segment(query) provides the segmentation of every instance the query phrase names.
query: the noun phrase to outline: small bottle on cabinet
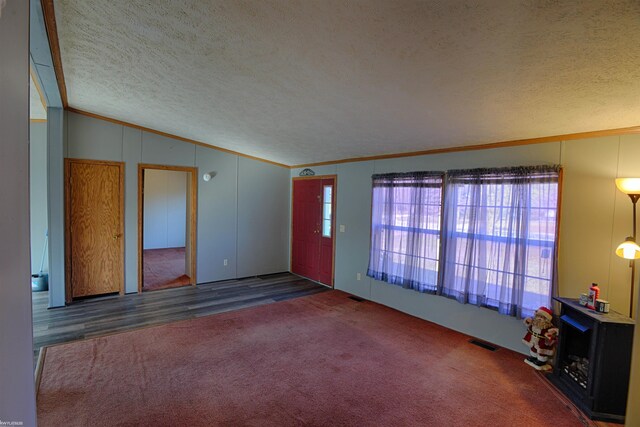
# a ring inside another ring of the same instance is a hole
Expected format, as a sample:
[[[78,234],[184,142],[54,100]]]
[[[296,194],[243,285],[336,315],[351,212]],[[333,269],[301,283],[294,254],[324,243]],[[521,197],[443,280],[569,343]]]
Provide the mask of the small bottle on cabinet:
[[[596,300],[599,299],[600,290],[597,284],[598,283],[592,283],[591,287],[589,289],[589,296],[588,300],[587,307],[588,308],[595,310],[596,306]]]

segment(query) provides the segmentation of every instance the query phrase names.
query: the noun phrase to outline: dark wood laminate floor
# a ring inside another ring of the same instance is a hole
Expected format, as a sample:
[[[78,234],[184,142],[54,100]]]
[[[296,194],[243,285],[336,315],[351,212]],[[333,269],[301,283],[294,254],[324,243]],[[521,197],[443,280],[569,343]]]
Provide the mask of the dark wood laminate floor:
[[[34,356],[36,360],[41,346],[84,339],[117,332],[166,323],[276,302],[329,290],[328,288],[290,273],[279,274],[224,281],[185,287],[161,290],[140,294],[118,295],[82,300],[65,307],[48,309],[48,292],[33,292]]]

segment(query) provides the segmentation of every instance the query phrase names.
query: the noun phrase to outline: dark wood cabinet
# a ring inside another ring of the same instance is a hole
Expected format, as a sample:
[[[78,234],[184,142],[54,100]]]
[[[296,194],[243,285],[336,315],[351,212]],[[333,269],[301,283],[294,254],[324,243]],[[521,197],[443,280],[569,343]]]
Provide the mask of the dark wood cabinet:
[[[624,423],[629,381],[634,321],[628,317],[615,312],[599,313],[579,305],[576,299],[554,298],[561,306],[559,325],[559,338],[553,372],[549,379],[583,411],[592,419]]]

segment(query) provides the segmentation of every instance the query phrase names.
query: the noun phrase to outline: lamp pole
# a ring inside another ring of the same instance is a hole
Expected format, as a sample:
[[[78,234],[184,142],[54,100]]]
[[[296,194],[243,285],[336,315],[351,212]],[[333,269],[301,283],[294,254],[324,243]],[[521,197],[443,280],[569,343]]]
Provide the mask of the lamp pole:
[[[631,285],[630,296],[629,317],[633,317],[634,296],[635,276],[635,270],[636,264],[635,259],[630,259],[631,275]],[[636,240],[636,233],[637,229],[636,220],[636,207],[640,194],[628,194],[631,200],[633,205],[633,234],[632,236],[635,243]]]

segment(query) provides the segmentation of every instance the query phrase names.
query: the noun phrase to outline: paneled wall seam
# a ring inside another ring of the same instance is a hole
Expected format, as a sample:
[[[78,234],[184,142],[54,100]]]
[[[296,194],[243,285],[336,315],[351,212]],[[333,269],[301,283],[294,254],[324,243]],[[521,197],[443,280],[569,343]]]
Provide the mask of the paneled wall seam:
[[[618,192],[616,188],[613,188],[614,194],[614,199],[612,216],[611,225],[611,236],[609,248],[613,248],[614,242],[614,235],[616,212],[617,202],[618,196]],[[617,155],[616,172],[616,177],[619,177],[620,167],[621,143],[621,137],[618,137],[618,151]],[[609,260],[607,276],[610,284],[612,281],[612,263],[610,258]],[[610,287],[611,286],[607,286],[605,294],[607,299],[609,299]]]
[[[236,272],[236,276],[238,276],[239,266],[239,214],[240,184],[239,186],[240,166],[240,157],[236,155],[236,231],[235,235],[236,239],[235,254]]]

